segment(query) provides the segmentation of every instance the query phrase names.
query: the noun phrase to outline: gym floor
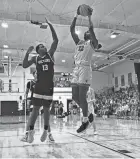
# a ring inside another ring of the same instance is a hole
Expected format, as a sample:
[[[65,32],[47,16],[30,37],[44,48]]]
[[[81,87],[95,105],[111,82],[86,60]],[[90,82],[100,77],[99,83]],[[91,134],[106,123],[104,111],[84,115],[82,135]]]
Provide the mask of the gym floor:
[[[77,134],[76,131],[77,128],[80,124],[80,118],[77,114],[72,116],[69,116],[62,119],[51,116],[51,125],[53,137],[55,138],[55,143],[49,143],[47,140],[45,143],[41,143],[40,138],[42,132],[43,131],[39,129],[44,127],[42,123],[43,119],[40,117],[37,121],[35,127],[36,132],[35,135],[35,139],[32,144],[21,142],[20,139],[23,136],[25,128],[24,117],[22,117],[22,122],[18,122],[18,116],[12,117],[0,117],[0,158],[60,158],[118,158],[140,158],[140,121],[109,118],[105,120],[101,118],[97,118],[96,121],[97,125],[98,135],[93,135],[93,131],[92,127],[88,129],[86,134]]]

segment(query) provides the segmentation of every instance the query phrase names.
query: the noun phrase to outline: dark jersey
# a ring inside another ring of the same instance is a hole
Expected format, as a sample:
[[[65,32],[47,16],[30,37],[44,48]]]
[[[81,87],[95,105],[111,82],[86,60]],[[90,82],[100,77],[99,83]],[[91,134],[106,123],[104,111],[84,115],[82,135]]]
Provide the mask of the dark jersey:
[[[51,86],[49,87],[53,86],[54,69],[54,62],[52,57],[47,53],[43,57],[37,56],[36,60],[36,64],[37,78],[37,84],[41,85],[42,86],[44,87],[42,88],[46,87]]]
[[[31,80],[33,81],[29,81],[27,84],[27,88],[31,91],[31,97],[30,98],[34,97],[33,96],[34,89],[35,85],[35,81]]]

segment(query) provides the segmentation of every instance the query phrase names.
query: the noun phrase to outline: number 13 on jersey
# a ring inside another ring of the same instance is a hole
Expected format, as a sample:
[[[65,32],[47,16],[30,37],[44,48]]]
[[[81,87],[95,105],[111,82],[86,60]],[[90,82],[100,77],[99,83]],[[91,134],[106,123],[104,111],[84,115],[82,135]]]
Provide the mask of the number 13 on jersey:
[[[49,70],[48,69],[48,65],[46,64],[44,65],[42,65],[43,71]]]

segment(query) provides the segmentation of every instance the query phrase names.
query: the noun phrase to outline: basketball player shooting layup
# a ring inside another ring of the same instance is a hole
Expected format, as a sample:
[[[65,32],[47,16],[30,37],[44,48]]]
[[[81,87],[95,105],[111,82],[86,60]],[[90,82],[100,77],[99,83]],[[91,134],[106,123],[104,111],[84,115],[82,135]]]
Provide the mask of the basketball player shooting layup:
[[[101,46],[100,43],[98,46],[98,41],[93,30],[93,24],[91,20],[92,10],[93,9],[89,9],[88,17],[89,21],[89,29],[84,35],[84,40],[80,40],[78,36],[75,32],[75,28],[76,22],[78,15],[80,15],[80,10],[79,12],[80,7],[78,7],[76,16],[74,18],[72,23],[70,27],[71,34],[74,41],[76,45],[76,51],[74,55],[74,59],[75,67],[73,71],[73,77],[71,82],[72,86],[72,97],[75,102],[79,105],[82,110],[83,114],[83,121],[81,126],[77,129],[77,133],[80,133],[84,131],[88,128],[89,124],[88,113],[88,104],[86,99],[88,90],[91,82],[91,77],[92,71],[91,69],[92,55],[94,51],[94,49],[98,49],[102,47]]]
[[[58,39],[55,31],[52,25],[46,20],[46,22],[49,26],[52,33],[53,41],[53,42],[49,51],[47,51],[47,49],[43,44],[39,44],[36,48],[36,51],[38,55],[33,57],[29,60],[28,61],[29,54],[33,51],[34,47],[32,46],[28,49],[24,59],[23,62],[23,68],[27,68],[33,64],[37,65],[36,66],[37,76],[37,82],[36,80],[33,96],[33,101],[32,99],[33,105],[33,110],[29,119],[30,124],[30,129],[28,133],[28,142],[31,143],[33,142],[34,138],[34,128],[35,122],[37,118],[37,115],[41,106],[43,106],[44,112],[44,130],[42,135],[40,139],[42,143],[43,142],[45,141],[47,137],[47,133],[49,124],[50,112],[50,105],[52,101],[53,95],[53,88],[54,66],[53,56],[58,44]]]

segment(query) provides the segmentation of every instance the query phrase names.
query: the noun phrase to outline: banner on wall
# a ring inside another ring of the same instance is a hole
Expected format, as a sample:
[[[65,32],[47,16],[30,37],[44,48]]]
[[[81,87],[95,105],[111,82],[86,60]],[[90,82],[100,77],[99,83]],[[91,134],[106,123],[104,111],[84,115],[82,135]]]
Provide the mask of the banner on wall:
[[[128,85],[131,86],[132,84],[132,73],[128,73]]]
[[[118,77],[115,77],[115,86],[117,89],[118,85]]]
[[[125,86],[125,78],[123,74],[121,77],[121,86]]]

